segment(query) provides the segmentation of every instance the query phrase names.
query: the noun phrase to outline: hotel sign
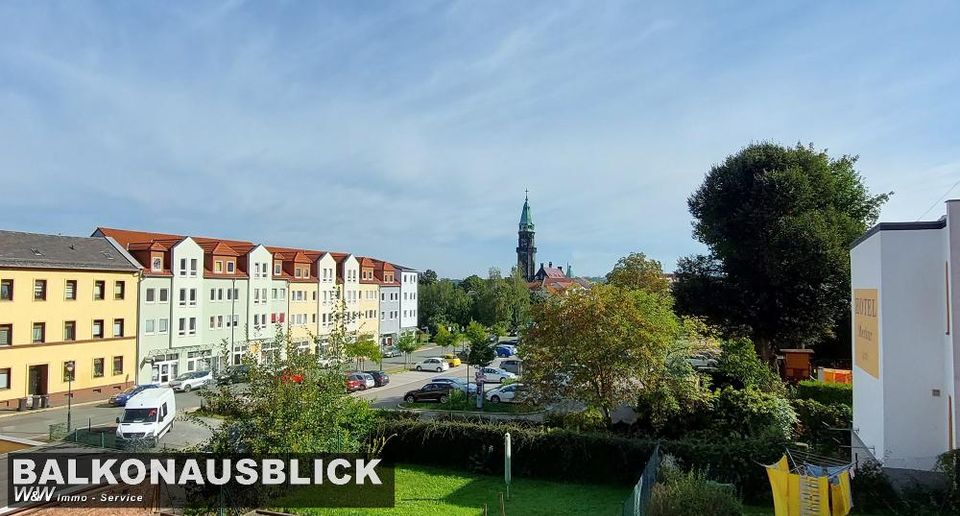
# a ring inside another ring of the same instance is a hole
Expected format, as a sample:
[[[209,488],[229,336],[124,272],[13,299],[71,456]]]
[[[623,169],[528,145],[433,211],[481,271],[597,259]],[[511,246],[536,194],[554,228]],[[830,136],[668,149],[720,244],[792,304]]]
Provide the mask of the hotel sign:
[[[854,364],[878,380],[880,375],[879,366],[879,341],[878,318],[878,289],[854,289]]]

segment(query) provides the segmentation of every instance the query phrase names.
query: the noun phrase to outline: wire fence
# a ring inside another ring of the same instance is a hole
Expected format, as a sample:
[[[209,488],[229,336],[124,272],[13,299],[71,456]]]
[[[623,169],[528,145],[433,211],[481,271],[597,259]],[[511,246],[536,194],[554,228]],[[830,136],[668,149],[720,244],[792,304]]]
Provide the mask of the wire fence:
[[[623,503],[622,516],[644,516],[647,514],[651,499],[653,486],[656,484],[658,471],[660,463],[660,451],[658,444],[651,454],[640,478],[633,488],[630,494]]]
[[[49,425],[50,441],[60,441],[85,446],[108,449],[131,451],[147,450],[157,445],[156,440],[151,438],[142,438],[124,439],[118,438],[115,432],[115,427],[108,426],[102,427],[85,427],[75,428],[68,432],[65,422]]]

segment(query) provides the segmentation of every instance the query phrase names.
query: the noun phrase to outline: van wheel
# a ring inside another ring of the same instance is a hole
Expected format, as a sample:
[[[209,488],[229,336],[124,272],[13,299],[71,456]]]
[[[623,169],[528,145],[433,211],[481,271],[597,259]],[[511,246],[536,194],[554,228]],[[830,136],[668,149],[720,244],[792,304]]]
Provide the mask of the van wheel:
[[[184,386],[183,391],[183,392],[188,393],[192,390],[192,389],[191,385],[188,384]]]
[[[419,366],[416,366],[416,371],[422,371],[422,370],[421,366],[417,365]]]

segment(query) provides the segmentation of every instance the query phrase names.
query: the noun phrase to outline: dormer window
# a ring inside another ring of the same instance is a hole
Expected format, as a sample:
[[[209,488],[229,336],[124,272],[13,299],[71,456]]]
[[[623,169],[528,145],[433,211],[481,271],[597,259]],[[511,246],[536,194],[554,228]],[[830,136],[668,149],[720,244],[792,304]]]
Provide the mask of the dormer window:
[[[226,264],[226,269],[228,273],[234,273],[235,269],[235,262],[233,261],[227,261]]]
[[[158,272],[162,271],[162,267],[163,263],[162,257],[158,256],[154,256],[152,259],[151,270],[155,272]]]
[[[224,265],[222,260],[216,260],[214,264],[214,272],[218,274],[224,273],[223,272],[223,265]]]
[[[274,267],[274,275],[281,275],[282,266],[282,262],[275,262]]]

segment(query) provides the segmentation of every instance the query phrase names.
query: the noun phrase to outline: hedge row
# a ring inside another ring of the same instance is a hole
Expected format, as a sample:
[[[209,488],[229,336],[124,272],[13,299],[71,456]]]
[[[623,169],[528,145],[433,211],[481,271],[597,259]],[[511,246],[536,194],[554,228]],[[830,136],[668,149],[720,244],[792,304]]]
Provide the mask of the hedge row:
[[[842,404],[852,408],[852,398],[853,392],[852,385],[846,384],[831,384],[810,380],[806,380],[799,383],[796,387],[794,395],[794,399],[813,400],[826,405]]]
[[[381,422],[378,434],[388,438],[381,457],[390,462],[432,465],[487,474],[502,474],[504,433],[511,432],[514,476],[586,483],[599,483],[629,486],[636,482],[657,442],[663,452],[674,456],[678,464],[685,469],[703,470],[713,480],[734,484],[746,500],[764,500],[769,498],[769,484],[762,464],[774,463],[783,453],[785,444],[780,442],[749,440],[693,439],[662,441],[624,437],[603,433],[586,433],[507,423],[483,423],[467,421],[437,421],[393,420]]]

